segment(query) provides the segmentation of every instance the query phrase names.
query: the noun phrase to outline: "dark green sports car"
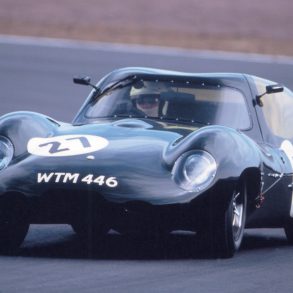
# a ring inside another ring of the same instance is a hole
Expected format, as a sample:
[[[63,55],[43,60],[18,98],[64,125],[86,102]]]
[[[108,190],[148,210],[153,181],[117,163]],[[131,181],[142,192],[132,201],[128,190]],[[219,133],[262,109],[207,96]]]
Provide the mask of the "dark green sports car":
[[[104,235],[111,229],[130,235],[138,234],[167,233],[177,230],[195,231],[198,237],[202,237],[215,257],[230,257],[240,248],[245,228],[256,227],[284,227],[289,241],[293,242],[292,174],[293,158],[293,96],[290,90],[273,82],[249,75],[226,73],[193,74],[146,68],[123,68],[108,74],[97,85],[93,85],[88,77],[74,78],[75,83],[90,85],[93,89],[71,124],[60,122],[41,114],[29,112],[14,112],[0,117],[0,250],[9,253],[21,244],[31,223],[69,223],[81,237],[98,245]]]

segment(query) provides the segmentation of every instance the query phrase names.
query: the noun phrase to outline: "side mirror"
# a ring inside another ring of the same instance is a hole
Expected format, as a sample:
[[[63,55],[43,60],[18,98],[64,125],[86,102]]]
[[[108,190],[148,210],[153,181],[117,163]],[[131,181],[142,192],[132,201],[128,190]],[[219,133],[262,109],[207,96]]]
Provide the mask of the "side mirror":
[[[86,85],[90,85],[91,79],[91,78],[87,76],[85,77],[75,77],[73,78],[73,82],[76,84]]]
[[[274,84],[276,85],[267,85],[266,88],[266,92],[262,93],[264,94],[258,95],[256,97],[256,103],[260,106],[262,107],[263,105],[263,103],[261,99],[264,95],[269,94],[277,93],[282,92],[284,91],[284,87],[283,86],[279,84]]]
[[[99,91],[99,88],[95,86],[95,85],[91,83],[91,78],[87,76],[83,77],[74,77],[73,80],[74,83],[77,84],[85,85],[90,86],[96,90],[97,91]]]
[[[274,85],[270,85],[266,86],[266,94],[270,94],[275,93],[282,92],[284,91],[284,87],[281,85],[278,84]]]

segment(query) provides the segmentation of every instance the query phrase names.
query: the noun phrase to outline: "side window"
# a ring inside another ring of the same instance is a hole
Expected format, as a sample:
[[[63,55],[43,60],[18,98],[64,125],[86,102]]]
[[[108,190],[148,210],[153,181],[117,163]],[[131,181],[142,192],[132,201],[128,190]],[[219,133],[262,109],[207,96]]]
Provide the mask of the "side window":
[[[284,88],[284,91],[280,93],[270,94],[263,96],[262,100],[263,104],[262,110],[267,124],[271,130],[273,134],[282,138],[293,139],[293,94],[288,88]],[[254,79],[259,94],[264,93],[266,85],[273,84],[272,82],[258,78]]]

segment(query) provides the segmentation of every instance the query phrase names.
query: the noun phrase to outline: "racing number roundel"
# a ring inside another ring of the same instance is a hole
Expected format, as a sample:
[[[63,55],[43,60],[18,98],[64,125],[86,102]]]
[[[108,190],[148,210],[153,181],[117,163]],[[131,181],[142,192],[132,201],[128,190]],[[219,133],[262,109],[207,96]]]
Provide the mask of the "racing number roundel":
[[[30,139],[27,145],[28,152],[34,155],[50,157],[58,157],[80,155],[94,152],[100,150],[104,148],[109,144],[108,140],[102,137],[91,135],[61,135],[63,136],[58,136],[46,138],[35,137]]]
[[[292,170],[293,168],[293,147],[292,143],[288,140],[284,140],[281,145],[280,148],[280,149],[284,151],[284,152],[287,156],[291,164]]]

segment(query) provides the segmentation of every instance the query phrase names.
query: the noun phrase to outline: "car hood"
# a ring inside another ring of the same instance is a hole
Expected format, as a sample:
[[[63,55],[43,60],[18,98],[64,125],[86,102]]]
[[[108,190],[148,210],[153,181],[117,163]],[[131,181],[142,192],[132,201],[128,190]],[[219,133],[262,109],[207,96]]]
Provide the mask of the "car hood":
[[[0,190],[16,189],[20,192],[33,196],[45,192],[49,189],[78,189],[97,192],[111,201],[121,202],[139,200],[159,204],[174,203],[180,201],[186,202],[192,199],[191,193],[187,193],[172,181],[171,168],[164,163],[163,156],[164,151],[170,144],[179,140],[200,127],[194,127],[169,123],[151,121],[147,119],[122,119],[114,121],[101,121],[91,124],[76,126],[61,124],[54,132],[42,137],[32,137],[27,144],[28,151],[14,160],[12,164],[4,172],[0,172]],[[69,150],[72,144],[83,150],[72,155]],[[106,179],[117,181],[117,187],[107,183]],[[38,153],[40,146],[45,153]],[[65,139],[67,144],[62,144]]]

